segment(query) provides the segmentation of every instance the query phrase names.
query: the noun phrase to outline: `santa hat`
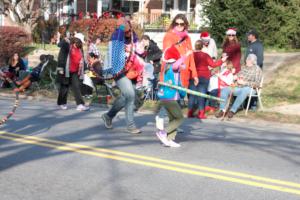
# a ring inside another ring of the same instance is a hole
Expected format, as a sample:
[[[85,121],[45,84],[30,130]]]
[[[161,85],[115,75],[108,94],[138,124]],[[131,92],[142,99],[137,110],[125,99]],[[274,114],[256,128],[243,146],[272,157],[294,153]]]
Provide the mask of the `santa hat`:
[[[228,28],[226,32],[226,35],[236,35],[236,28]]]
[[[163,56],[163,60],[167,63],[172,63],[176,61],[181,57],[179,52],[175,46],[176,45],[172,45],[172,46],[166,49]]]
[[[204,41],[206,41],[210,40],[210,34],[207,32],[201,32],[200,35],[200,39]]]

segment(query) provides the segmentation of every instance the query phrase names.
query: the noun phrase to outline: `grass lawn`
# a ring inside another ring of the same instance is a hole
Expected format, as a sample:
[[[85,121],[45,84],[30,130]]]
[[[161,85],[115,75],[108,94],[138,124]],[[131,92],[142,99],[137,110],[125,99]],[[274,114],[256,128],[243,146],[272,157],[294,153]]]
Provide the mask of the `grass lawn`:
[[[271,81],[266,85],[264,85],[262,93],[263,104],[267,107],[271,107],[290,104],[300,103],[300,60],[298,59],[288,60],[284,65],[279,67],[279,68],[275,73],[272,81]]]

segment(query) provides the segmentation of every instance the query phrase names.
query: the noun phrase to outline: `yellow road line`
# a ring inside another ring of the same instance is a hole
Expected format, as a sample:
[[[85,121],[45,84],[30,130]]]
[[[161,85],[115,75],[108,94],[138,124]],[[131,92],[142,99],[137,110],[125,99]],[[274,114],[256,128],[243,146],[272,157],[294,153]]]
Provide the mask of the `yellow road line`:
[[[282,185],[293,187],[297,187],[300,188],[300,184],[291,182],[284,181],[257,176],[252,175],[243,173],[236,172],[224,170],[206,167],[204,166],[190,164],[179,162],[167,160],[160,159],[158,158],[145,156],[118,151],[109,149],[100,148],[92,147],[75,143],[68,143],[60,141],[53,140],[42,138],[31,136],[26,136],[18,134],[3,132],[0,131],[0,134],[4,134],[13,136],[18,137],[25,138],[25,137],[29,139],[34,140],[45,142],[49,142],[69,146],[91,150],[99,152],[103,152],[113,154],[135,158],[144,160],[156,162],[172,165],[183,167],[200,170],[228,175],[233,176],[250,179],[252,180],[261,181]]]
[[[129,154],[128,153],[117,151],[105,149],[91,147],[83,145],[71,143],[67,143],[59,141],[45,139],[31,136],[23,136],[18,134],[14,134],[10,133],[0,132],[0,138],[17,141],[17,142],[24,143],[32,144],[40,146],[48,147],[64,151],[69,151],[74,152],[105,158],[116,160],[152,167],[174,171],[189,174],[221,180],[231,182],[238,183],[251,186],[258,187],[284,192],[300,195],[300,190],[286,187],[281,185],[272,185],[270,184],[257,182],[250,180],[241,179],[239,178],[210,173],[183,168],[179,167],[185,167],[184,163],[175,162],[171,161],[156,163],[128,158],[128,154],[132,157],[136,154]],[[275,180],[277,184],[279,184],[279,182],[288,183],[290,184],[290,186],[298,185],[300,184],[285,181]],[[151,158],[157,162],[166,160],[157,159],[150,157],[135,155],[141,158]],[[274,180],[263,177],[258,177],[264,180]],[[183,165],[171,166],[165,164],[170,164],[174,165],[175,163]],[[191,168],[191,166],[198,167],[197,165],[193,165],[185,164]],[[127,157],[118,156],[125,153]],[[200,167],[196,169],[200,170],[204,167]],[[102,151],[110,154],[101,153],[99,153]],[[213,169],[212,167],[207,169]],[[217,168],[216,171],[220,171]],[[64,146],[57,146],[62,145]]]

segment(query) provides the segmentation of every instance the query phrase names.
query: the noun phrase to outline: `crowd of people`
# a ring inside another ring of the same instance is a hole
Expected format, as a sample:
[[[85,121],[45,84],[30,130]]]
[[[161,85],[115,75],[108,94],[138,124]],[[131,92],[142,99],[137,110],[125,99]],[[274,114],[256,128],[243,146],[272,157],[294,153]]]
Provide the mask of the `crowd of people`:
[[[201,32],[197,41],[193,45],[188,32],[189,23],[185,15],[179,13],[173,19],[163,39],[162,51],[158,46],[148,35],[144,35],[139,39],[132,27],[130,21],[124,17],[119,17],[116,29],[112,35],[105,60],[103,60],[97,47],[100,41],[98,37],[91,38],[87,41],[82,33],[75,33],[71,35],[61,34],[57,43],[60,49],[58,57],[57,78],[59,85],[59,92],[57,100],[57,104],[62,111],[68,109],[67,103],[69,87],[72,89],[78,111],[85,111],[89,110],[82,96],[93,92],[93,86],[86,86],[82,90],[82,84],[85,78],[90,78],[93,84],[103,84],[106,80],[105,75],[110,74],[121,93],[115,100],[111,108],[101,116],[104,122],[105,127],[109,129],[113,128],[112,121],[120,110],[125,109],[126,129],[129,133],[136,134],[141,133],[134,120],[136,89],[148,87],[149,83],[157,92],[159,103],[157,114],[163,107],[169,119],[168,127],[164,127],[163,117],[156,115],[157,136],[165,146],[180,147],[179,143],[175,142],[176,134],[184,118],[181,107],[178,102],[182,99],[188,99],[188,107],[187,118],[193,118],[206,119],[206,111],[216,112],[215,116],[232,118],[249,94],[251,88],[259,85],[262,77],[263,57],[263,47],[255,30],[248,31],[249,44],[245,56],[245,62],[242,62],[241,45],[237,37],[237,30],[233,28],[228,28],[225,33],[221,56],[219,58],[216,43],[208,32]],[[12,78],[18,77],[21,70],[25,70],[25,66],[16,53],[9,62],[9,70],[6,75]],[[158,81],[218,97],[225,101],[220,102],[189,94],[182,91],[165,86],[158,86]],[[33,82],[38,80],[38,75],[46,59],[41,57],[42,65],[22,80],[16,82],[20,87],[15,90],[21,92]],[[228,101],[232,95],[236,97],[231,107]],[[88,44],[87,53],[83,52],[83,45]]]

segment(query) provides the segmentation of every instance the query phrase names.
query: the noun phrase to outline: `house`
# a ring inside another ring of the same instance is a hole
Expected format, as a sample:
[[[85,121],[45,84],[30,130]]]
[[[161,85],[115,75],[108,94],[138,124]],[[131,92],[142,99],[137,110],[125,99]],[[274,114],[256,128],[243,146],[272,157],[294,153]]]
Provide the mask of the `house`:
[[[98,18],[103,12],[111,10],[119,10],[125,13],[130,15],[142,26],[149,24],[154,24],[163,17],[171,18],[180,13],[184,13],[192,24],[196,24],[196,26],[200,26],[199,22],[202,20],[199,20],[201,9],[201,0],[51,0],[49,6],[48,13],[56,14],[61,24],[69,23],[74,17],[78,18],[79,13],[97,13]]]

